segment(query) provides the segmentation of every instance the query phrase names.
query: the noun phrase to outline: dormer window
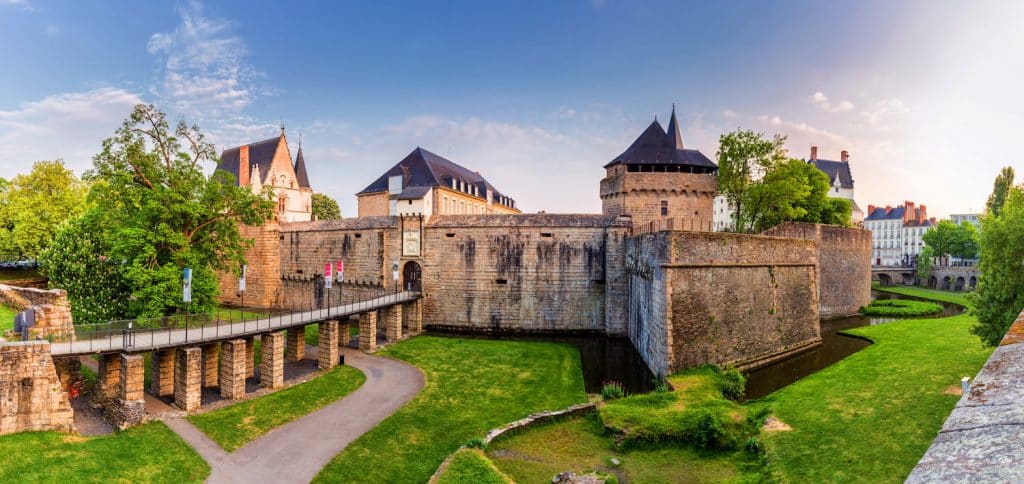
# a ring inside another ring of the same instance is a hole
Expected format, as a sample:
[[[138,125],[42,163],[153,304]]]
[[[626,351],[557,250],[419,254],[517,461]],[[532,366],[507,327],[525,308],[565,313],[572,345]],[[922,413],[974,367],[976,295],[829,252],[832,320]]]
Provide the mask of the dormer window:
[[[389,194],[396,195],[401,193],[403,188],[403,175],[395,175],[388,178],[388,190]]]

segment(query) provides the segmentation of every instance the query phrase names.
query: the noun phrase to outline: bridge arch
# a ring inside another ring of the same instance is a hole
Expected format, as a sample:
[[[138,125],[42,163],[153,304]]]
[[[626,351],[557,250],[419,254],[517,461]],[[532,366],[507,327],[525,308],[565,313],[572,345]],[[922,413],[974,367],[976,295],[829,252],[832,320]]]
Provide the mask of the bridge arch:
[[[938,287],[938,281],[936,277],[934,276],[930,276],[928,280],[928,284],[926,285],[930,288],[935,289]]]
[[[959,291],[963,291],[965,287],[965,282],[966,284],[965,278],[962,276],[958,276],[955,282],[954,290]]]
[[[892,277],[888,274],[886,274],[882,273],[878,275],[880,285],[885,286],[892,286],[893,282]]]
[[[941,286],[940,288],[944,290],[951,290],[952,280],[950,276],[944,276],[941,282]]]
[[[903,284],[906,285],[915,285],[916,283],[916,278],[914,274],[908,273],[904,273],[903,276]]]
[[[977,284],[977,277],[975,276],[971,276],[969,280],[969,287],[968,285],[969,290],[973,290],[976,288]]]
[[[408,261],[403,265],[402,280],[402,286],[405,290],[412,291],[422,291],[422,269],[419,263],[415,261]]]

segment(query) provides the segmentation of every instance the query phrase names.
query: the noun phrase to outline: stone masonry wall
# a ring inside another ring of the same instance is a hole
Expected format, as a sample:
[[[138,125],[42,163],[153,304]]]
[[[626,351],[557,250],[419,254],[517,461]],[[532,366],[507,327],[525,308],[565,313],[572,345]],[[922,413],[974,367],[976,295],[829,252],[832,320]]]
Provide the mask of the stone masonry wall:
[[[630,214],[634,228],[646,231],[653,221],[656,230],[672,229],[681,230],[710,231],[713,212],[713,198],[717,191],[717,179],[713,175],[678,173],[656,173],[622,172],[613,170],[600,182],[600,196],[602,200],[602,214],[611,215]],[[661,215],[661,201],[667,202],[667,215]]]
[[[627,243],[627,269],[631,274],[631,288],[629,336],[653,372],[664,374],[705,363],[749,365],[776,355],[820,342],[818,311],[816,244],[812,241],[722,233],[662,232],[633,237]]]
[[[764,235],[812,240],[817,243],[817,253],[819,264],[819,310],[821,318],[832,318],[856,314],[861,307],[871,303],[871,231],[859,228],[846,228],[838,226],[788,222],[765,231]]]
[[[0,344],[0,435],[25,431],[43,431],[48,430],[73,431],[73,413],[68,396],[61,384],[51,356],[49,343],[44,341],[31,341]]]
[[[241,226],[240,230],[242,237],[253,240],[253,245],[245,251],[244,257],[247,262],[246,289],[244,300],[238,295],[238,287],[240,268],[233,268],[217,273],[220,290],[219,301],[224,304],[235,306],[260,307],[278,307],[281,303],[283,290],[280,274],[280,225],[275,221],[271,221],[260,227]]]
[[[48,290],[33,288],[18,287],[0,284],[0,303],[18,312],[30,309],[36,310],[35,325],[29,329],[29,338],[51,339],[55,341],[74,340],[73,320],[66,291],[59,289]]]

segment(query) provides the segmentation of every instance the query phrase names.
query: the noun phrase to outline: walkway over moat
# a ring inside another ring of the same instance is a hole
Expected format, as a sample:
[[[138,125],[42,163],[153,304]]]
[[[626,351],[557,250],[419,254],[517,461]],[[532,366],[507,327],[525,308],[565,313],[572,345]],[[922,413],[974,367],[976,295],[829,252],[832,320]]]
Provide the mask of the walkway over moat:
[[[85,332],[76,332],[76,340],[72,342],[52,342],[51,353],[55,356],[71,356],[110,353],[132,353],[218,342],[223,340],[241,338],[298,327],[329,320],[334,320],[412,302],[420,298],[422,293],[413,291],[400,291],[368,299],[337,306],[251,318],[236,322],[202,320],[198,323],[185,321],[183,327],[176,325],[164,328],[141,328],[129,321],[107,324],[102,329]]]

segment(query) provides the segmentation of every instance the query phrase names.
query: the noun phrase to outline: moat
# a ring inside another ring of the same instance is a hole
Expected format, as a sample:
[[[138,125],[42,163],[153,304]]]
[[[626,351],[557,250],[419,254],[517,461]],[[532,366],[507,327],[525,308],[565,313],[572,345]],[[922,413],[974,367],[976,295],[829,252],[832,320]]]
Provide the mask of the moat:
[[[748,372],[746,399],[755,399],[763,397],[817,371],[829,366],[870,345],[870,341],[858,337],[841,334],[842,331],[858,327],[886,323],[909,318],[856,315],[848,317],[821,320],[821,330],[822,344],[815,348],[786,359]],[[943,307],[942,313],[924,317],[933,318],[953,316],[961,313],[965,309],[958,305],[881,291],[872,290],[872,299],[903,299],[935,302]]]

